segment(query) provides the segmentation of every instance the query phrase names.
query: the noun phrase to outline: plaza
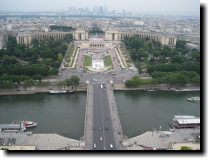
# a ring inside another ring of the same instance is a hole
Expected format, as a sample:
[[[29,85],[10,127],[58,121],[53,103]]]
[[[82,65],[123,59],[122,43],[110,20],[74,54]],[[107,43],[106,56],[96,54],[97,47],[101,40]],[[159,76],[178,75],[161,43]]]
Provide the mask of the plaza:
[[[79,76],[82,82],[90,81],[93,77],[104,77],[104,78],[114,82],[121,83],[126,79],[129,79],[134,76],[138,74],[138,71],[133,63],[127,61],[126,57],[129,56],[122,52],[120,48],[122,41],[115,41],[106,40],[106,38],[102,36],[97,35],[93,35],[87,39],[77,40],[72,44],[67,52],[66,59],[65,57],[61,65],[59,75],[59,80],[64,80],[74,75]],[[86,37],[81,35],[75,37]]]

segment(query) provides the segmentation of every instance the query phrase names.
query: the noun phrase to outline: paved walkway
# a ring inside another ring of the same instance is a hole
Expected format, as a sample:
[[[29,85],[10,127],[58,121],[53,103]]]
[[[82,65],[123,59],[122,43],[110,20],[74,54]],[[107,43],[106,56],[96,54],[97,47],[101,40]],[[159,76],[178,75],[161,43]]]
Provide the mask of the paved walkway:
[[[61,136],[56,134],[34,134],[30,136],[28,136],[26,137],[24,143],[26,145],[34,145],[36,146],[38,150],[58,150],[67,148],[71,150],[75,150],[82,149],[80,146],[80,141],[71,139],[64,137]]]
[[[157,149],[166,149],[171,148],[173,143],[193,142],[195,142],[197,139],[196,135],[200,135],[200,129],[180,129],[172,132],[168,131],[150,131],[138,136],[124,140],[123,144],[126,148],[127,149],[132,149],[133,147],[138,148],[139,146],[139,149],[143,147],[141,146],[148,147],[149,147]]]
[[[64,137],[57,134],[30,134],[30,132],[24,132],[20,133],[0,133],[0,139],[1,137],[4,141],[6,146],[9,145],[9,139],[15,139],[15,142],[11,145],[18,146],[36,146],[36,149],[39,150],[61,150],[59,149],[66,150],[64,149],[71,150],[80,150],[84,149],[83,145],[82,144],[79,140],[76,140]]]
[[[93,87],[92,85],[88,85],[87,94],[86,106],[85,121],[85,127],[84,131],[85,143],[85,149],[90,150],[92,147],[93,131],[92,133],[93,123]]]
[[[113,90],[111,86],[112,85],[107,85],[107,90],[109,102],[109,105],[111,113],[112,121],[113,125],[113,129],[115,138],[116,146],[119,150],[123,150],[124,148],[122,144],[123,140],[123,134],[122,130],[119,116],[117,107],[114,95]]]

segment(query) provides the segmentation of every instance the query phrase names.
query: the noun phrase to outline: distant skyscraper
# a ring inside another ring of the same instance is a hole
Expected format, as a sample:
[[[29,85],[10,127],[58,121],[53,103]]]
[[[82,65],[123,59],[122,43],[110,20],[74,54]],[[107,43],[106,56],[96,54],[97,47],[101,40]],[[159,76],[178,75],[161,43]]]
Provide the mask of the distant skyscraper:
[[[104,14],[107,14],[108,12],[107,6],[105,4],[104,9]]]
[[[103,14],[104,13],[103,10],[103,6],[100,6],[99,9],[99,14]]]

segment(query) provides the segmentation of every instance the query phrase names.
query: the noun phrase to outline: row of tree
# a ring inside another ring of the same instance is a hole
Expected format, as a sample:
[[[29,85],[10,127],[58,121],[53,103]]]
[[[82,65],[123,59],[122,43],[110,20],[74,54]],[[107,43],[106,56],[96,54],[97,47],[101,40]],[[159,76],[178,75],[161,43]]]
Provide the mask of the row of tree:
[[[155,79],[157,79],[159,84],[163,84],[174,85],[185,86],[183,85],[190,84],[199,85],[200,83],[200,76],[197,72],[191,71],[178,71],[174,72],[153,72],[152,77]]]
[[[159,84],[157,80],[155,79],[143,79],[137,76],[135,76],[129,80],[128,79],[125,83],[126,87],[131,88],[136,88],[142,85],[158,85]]]
[[[152,79],[143,79],[137,76],[134,77],[130,80],[126,81],[125,85],[129,88],[136,88],[142,85],[152,85],[165,84],[169,86],[185,86],[186,84],[190,84],[199,85],[200,83],[200,75],[193,71],[179,71],[177,72],[154,72],[152,75]]]
[[[4,75],[0,76],[0,81],[7,81],[7,80],[14,83],[20,84],[22,82],[26,81],[30,79],[37,80],[40,82],[42,78],[42,75],[38,74],[33,75],[32,77],[24,75],[14,75],[2,74]]]
[[[161,72],[168,72],[183,71],[194,71],[198,73],[199,75],[200,73],[200,63],[196,62],[184,62],[186,63],[177,64],[179,63],[171,64],[173,63],[167,64],[161,64],[149,65],[147,69],[148,73],[151,74],[154,72],[160,71]]]
[[[21,75],[22,76],[18,76],[3,74],[0,78],[0,89],[10,89],[18,87],[20,84],[24,87],[39,86],[44,86],[49,85],[49,82],[42,82],[41,79],[41,75],[35,75],[32,77]],[[53,85],[60,86],[68,86],[77,87],[80,83],[80,78],[77,76],[73,76],[63,81],[61,81]]]
[[[73,76],[63,81],[58,82],[57,85],[60,86],[66,86],[64,85],[68,86],[77,87],[78,86],[80,82],[80,78],[77,76]]]
[[[48,27],[52,30],[67,32],[73,31],[76,29],[70,26],[60,26],[56,25],[52,25]]]

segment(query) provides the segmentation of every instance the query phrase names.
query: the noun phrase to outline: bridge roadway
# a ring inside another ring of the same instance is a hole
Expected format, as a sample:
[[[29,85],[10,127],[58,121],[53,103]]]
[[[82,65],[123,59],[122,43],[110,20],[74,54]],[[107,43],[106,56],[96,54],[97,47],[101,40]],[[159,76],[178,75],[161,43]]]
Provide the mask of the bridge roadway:
[[[116,111],[117,109],[115,101],[113,92],[109,83],[106,83],[101,89],[101,82],[97,81],[90,81],[90,83],[88,86],[86,109],[85,135],[85,148],[89,150],[116,150],[123,149],[122,142],[123,140],[123,136],[120,123],[119,117],[117,112]],[[110,147],[110,145],[112,146],[114,147]]]

